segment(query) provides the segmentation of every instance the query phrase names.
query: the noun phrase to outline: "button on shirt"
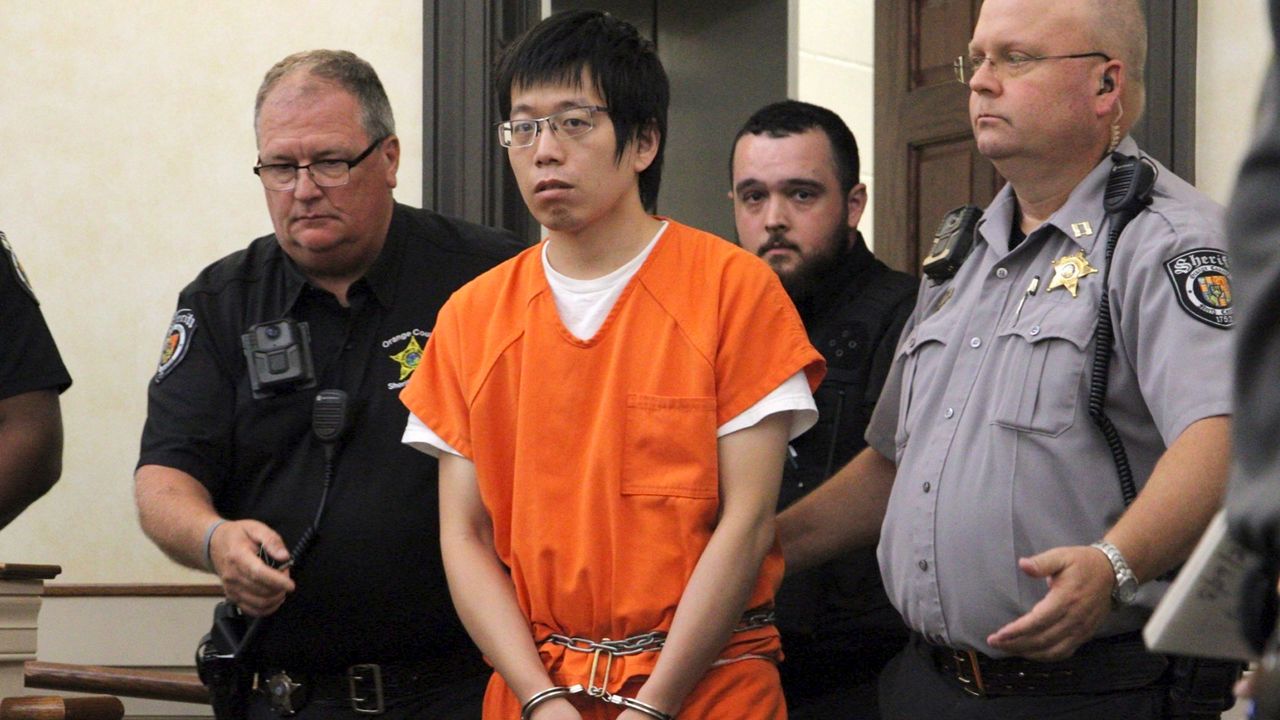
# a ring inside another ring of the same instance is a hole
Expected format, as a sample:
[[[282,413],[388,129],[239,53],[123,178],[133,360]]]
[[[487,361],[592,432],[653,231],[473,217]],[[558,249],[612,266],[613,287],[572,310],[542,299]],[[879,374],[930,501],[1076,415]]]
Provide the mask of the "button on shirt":
[[[1112,162],[1107,158],[1076,187],[1066,204],[1011,253],[1007,247],[1017,202],[1007,186],[986,211],[973,252],[953,280],[933,286],[926,280],[866,437],[871,445],[899,465],[877,553],[890,597],[911,628],[953,646],[1002,655],[986,644],[987,636],[1030,610],[1047,593],[1045,582],[1020,573],[1016,560],[1059,546],[1087,544],[1101,537],[1125,510],[1112,456],[1087,411],[1096,322],[1106,268],[1106,232],[1102,197]],[[1105,409],[1124,440],[1139,491],[1163,451],[1194,421],[1229,412],[1230,334],[1182,308],[1167,263],[1192,249],[1223,249],[1219,207],[1161,166],[1152,205],[1129,224],[1115,250],[1109,291],[1115,334]],[[1137,629],[1165,587],[1155,582],[1144,585],[1138,607],[1112,613],[1099,635]],[[1057,262],[1080,251],[1097,272],[1079,277],[1076,298],[1064,287],[1049,289]],[[1082,220],[1099,231],[1077,237],[1071,225]],[[1119,151],[1137,156],[1137,144],[1126,138]],[[1039,275],[1038,293],[1027,295],[1030,279]]]

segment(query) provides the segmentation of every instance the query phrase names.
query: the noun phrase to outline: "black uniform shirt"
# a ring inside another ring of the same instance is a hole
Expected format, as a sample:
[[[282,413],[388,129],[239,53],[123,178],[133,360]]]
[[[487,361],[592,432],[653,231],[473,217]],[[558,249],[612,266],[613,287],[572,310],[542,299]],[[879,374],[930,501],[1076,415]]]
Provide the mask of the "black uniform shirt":
[[[72,382],[41,312],[35,296],[4,234],[0,232],[0,400],[33,391],[51,389],[60,393],[68,388]]]
[[[293,574],[298,587],[271,620],[261,638],[261,666],[306,670],[333,670],[359,662],[389,663],[440,658],[461,666],[479,660],[449,601],[438,542],[437,466],[435,460],[399,442],[408,416],[397,395],[418,361],[440,307],[456,288],[522,249],[512,236],[397,204],[383,251],[366,276],[350,286],[346,309],[331,294],[310,285],[270,235],[210,266],[180,294],[179,309],[167,338],[159,372],[150,386],[148,414],[139,464],[156,464],[186,471],[208,487],[223,517],[261,519],[293,546],[311,522],[318,505],[324,469],[322,447],[311,433],[312,407],[317,390],[333,387],[349,392],[354,418],[337,459],[333,485],[317,540]],[[287,317],[308,324],[318,386],[254,400],[240,337],[250,326]]]
[[[901,330],[913,307],[918,282],[906,274],[892,270],[872,255],[860,237],[840,266],[807,301],[797,305],[810,340],[827,361],[827,374],[814,396],[820,414],[818,423],[791,443],[792,456],[785,465],[778,507],[780,511],[816,488],[866,446],[863,435],[892,361]],[[784,689],[799,699],[811,693],[827,693],[835,676],[855,683],[867,681],[866,673],[876,671],[906,640],[906,629],[884,593],[874,547],[852,552],[810,570],[787,577],[777,597],[778,620],[788,661],[782,665]]]

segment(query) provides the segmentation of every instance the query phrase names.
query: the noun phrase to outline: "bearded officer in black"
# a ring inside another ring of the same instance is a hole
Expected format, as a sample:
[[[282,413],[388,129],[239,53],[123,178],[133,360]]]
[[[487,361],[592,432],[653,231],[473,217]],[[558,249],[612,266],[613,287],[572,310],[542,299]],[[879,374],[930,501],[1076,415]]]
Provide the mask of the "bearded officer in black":
[[[739,244],[770,262],[799,310],[811,343],[826,357],[828,373],[815,395],[820,414],[819,423],[792,443],[780,493],[779,511],[821,484],[866,445],[863,434],[891,363],[898,337],[914,303],[917,282],[908,275],[892,270],[873,256],[856,228],[867,202],[866,186],[858,181],[859,165],[856,141],[844,122],[831,110],[798,101],[784,101],[759,109],[737,134],[732,157],[732,191]],[[777,598],[778,618],[786,658],[780,669],[790,717],[796,720],[831,718],[877,719],[876,680],[881,668],[906,642],[907,630],[885,596],[873,549],[843,556],[803,573],[788,576]]]

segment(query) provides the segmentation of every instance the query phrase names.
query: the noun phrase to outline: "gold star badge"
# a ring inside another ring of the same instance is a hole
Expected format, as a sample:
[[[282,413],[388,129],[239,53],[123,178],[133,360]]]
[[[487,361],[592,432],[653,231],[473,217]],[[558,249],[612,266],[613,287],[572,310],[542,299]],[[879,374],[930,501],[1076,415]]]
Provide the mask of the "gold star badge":
[[[409,377],[419,364],[421,360],[423,347],[418,343],[416,337],[411,337],[405,349],[398,353],[390,356],[390,359],[400,364],[400,371],[399,380],[402,381]]]
[[[1065,288],[1074,299],[1077,295],[1078,285],[1081,278],[1098,272],[1097,268],[1090,265],[1082,249],[1074,255],[1065,256],[1053,262],[1054,276],[1045,292],[1051,291],[1059,287]]]

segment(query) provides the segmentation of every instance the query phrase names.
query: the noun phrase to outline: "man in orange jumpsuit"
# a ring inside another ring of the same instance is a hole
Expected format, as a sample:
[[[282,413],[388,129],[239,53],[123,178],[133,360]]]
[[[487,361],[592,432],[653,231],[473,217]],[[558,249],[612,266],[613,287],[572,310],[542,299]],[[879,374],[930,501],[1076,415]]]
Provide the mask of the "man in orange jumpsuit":
[[[776,275],[759,259],[719,238],[647,213],[656,199],[666,126],[667,80],[651,44],[626,23],[594,10],[551,16],[511,46],[499,63],[500,136],[529,209],[548,230],[547,240],[458,291],[442,311],[423,358],[402,399],[412,412],[404,440],[440,457],[441,541],[450,587],[465,626],[496,669],[485,700],[486,719],[719,718],[774,720],[787,717],[775,664],[782,656],[770,609],[782,569],[772,521],[786,444],[816,419],[811,394],[824,369]]]

